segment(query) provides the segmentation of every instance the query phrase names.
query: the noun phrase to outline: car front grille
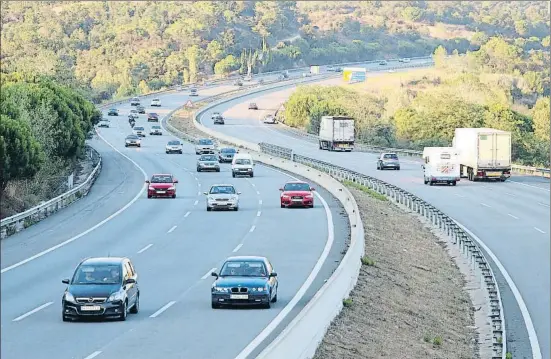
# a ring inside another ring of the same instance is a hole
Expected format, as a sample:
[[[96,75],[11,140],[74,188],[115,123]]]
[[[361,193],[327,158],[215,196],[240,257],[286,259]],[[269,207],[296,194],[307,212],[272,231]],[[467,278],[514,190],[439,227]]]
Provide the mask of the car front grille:
[[[229,201],[229,198],[219,198],[217,199],[215,200],[217,201]]]
[[[237,287],[233,287],[232,289],[231,287],[231,292],[234,293],[248,293],[248,288]]]
[[[76,299],[77,303],[103,303],[108,299],[105,297],[77,297]]]
[[[303,199],[303,197],[299,196],[292,196],[292,199]]]

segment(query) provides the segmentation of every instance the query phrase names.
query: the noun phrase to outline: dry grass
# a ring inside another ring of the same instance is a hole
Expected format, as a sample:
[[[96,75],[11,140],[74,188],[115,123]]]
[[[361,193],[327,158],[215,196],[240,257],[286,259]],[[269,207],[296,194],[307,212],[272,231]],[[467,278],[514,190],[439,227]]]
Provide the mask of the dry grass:
[[[475,342],[476,334],[470,326],[474,325],[474,315],[469,295],[463,288],[465,284],[464,278],[438,239],[415,218],[387,201],[381,201],[358,189],[350,187],[359,205],[365,228],[365,245],[366,255],[362,260],[362,266],[357,284],[340,313],[332,323],[314,358],[319,359],[359,359],[370,358],[414,359],[427,358],[458,359],[477,358]]]

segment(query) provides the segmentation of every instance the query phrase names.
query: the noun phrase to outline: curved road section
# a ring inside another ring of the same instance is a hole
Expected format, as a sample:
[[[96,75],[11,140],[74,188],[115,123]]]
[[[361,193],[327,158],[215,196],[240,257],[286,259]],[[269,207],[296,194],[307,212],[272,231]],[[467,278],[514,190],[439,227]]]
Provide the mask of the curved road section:
[[[549,260],[550,198],[549,180],[537,177],[515,176],[503,183],[476,183],[463,180],[456,186],[428,186],[423,184],[421,164],[417,159],[402,157],[400,171],[376,171],[377,154],[361,152],[341,153],[320,150],[317,140],[289,132],[284,126],[264,124],[261,119],[267,114],[273,114],[296,88],[291,86],[285,89],[271,90],[236,99],[212,109],[223,114],[226,119],[225,126],[213,125],[208,111],[200,120],[202,124],[222,133],[254,143],[265,142],[293,149],[298,154],[333,163],[367,175],[375,177],[400,187],[422,198],[454,218],[480,238],[494,255],[496,260],[493,265],[501,291],[507,322],[508,348],[514,353],[531,353],[530,342],[537,335],[542,353],[549,353],[551,349],[549,341],[550,335],[550,264]],[[248,102],[254,102],[260,107],[258,111],[248,110]],[[341,80],[327,80],[324,84],[338,84]],[[497,269],[499,265],[507,271],[504,277]],[[534,326],[530,325],[530,316]]]
[[[196,173],[196,157],[193,146],[185,144],[183,154],[164,154],[165,145],[173,136],[167,133],[142,139],[142,148],[124,148],[124,138],[132,132],[126,117],[132,107],[120,104],[120,117],[111,117],[111,128],[101,130],[93,145],[103,156],[104,166],[101,174],[87,197],[30,228],[2,241],[1,322],[2,330],[1,357],[14,359],[127,358],[233,358],[270,323],[303,286],[329,240],[334,240],[331,250],[318,276],[307,289],[303,298],[278,327],[274,335],[305,305],[337,266],[346,244],[348,225],[339,203],[322,188],[317,188],[319,196],[313,209],[286,210],[279,207],[279,189],[292,176],[257,164],[254,178],[232,178],[229,164],[223,164],[221,173]],[[62,279],[70,277],[81,259],[93,256],[129,256],[138,271],[141,294],[140,312],[124,322],[61,322]],[[210,309],[211,273],[230,255],[265,255],[273,262],[280,281],[278,302],[268,310]],[[239,212],[207,212],[203,192],[215,183],[232,183],[241,193]],[[171,173],[179,180],[176,199],[146,199],[144,180],[155,173]],[[186,92],[161,95],[163,108],[152,108],[146,103],[146,112],[156,112],[162,117],[189,100]],[[220,86],[199,91],[201,96],[213,95],[233,88]],[[145,114],[136,123],[149,129]]]

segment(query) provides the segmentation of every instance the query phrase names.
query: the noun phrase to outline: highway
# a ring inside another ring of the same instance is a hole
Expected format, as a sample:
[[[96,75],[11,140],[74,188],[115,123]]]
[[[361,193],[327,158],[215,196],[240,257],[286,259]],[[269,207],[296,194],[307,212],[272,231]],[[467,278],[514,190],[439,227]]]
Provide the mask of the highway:
[[[274,113],[293,91],[294,87],[272,90],[231,101],[211,110],[221,112],[227,120],[225,126],[213,125],[208,111],[200,120],[203,124],[222,133],[254,143],[265,142],[291,148],[298,154],[333,163],[380,179],[403,188],[431,203],[461,223],[482,240],[510,275],[525,302],[537,333],[542,353],[549,353],[551,349],[549,341],[550,333],[550,267],[549,260],[550,201],[549,179],[525,176],[514,176],[505,183],[474,183],[463,179],[456,187],[423,185],[422,171],[419,160],[411,158],[401,158],[401,171],[376,171],[377,154],[357,152],[342,153],[319,150],[317,141],[289,132],[284,126],[262,124],[262,118],[269,113]],[[520,353],[529,352],[528,334],[522,321],[521,313],[503,277],[498,274],[501,290],[507,297],[503,299],[512,349]],[[256,102],[260,110],[247,110],[248,102]],[[341,80],[328,80],[324,84],[336,84]],[[494,263],[494,272],[498,271]]]
[[[37,224],[1,241],[2,281],[1,358],[12,359],[166,358],[234,358],[278,315],[297,294],[305,291],[295,307],[276,329],[272,337],[306,304],[338,265],[346,245],[349,229],[340,204],[322,188],[315,186],[319,196],[313,209],[281,209],[279,205],[279,188],[292,177],[286,174],[260,165],[256,165],[254,178],[232,178],[229,164],[223,164],[221,173],[196,173],[196,156],[192,145],[185,143],[183,154],[164,154],[164,145],[174,137],[165,132],[162,136],[146,136],[140,148],[124,148],[124,138],[132,132],[126,119],[131,107],[127,104],[116,106],[121,110],[119,117],[110,117],[112,127],[99,129],[99,138],[90,141],[103,157],[103,170],[87,197]],[[82,322],[66,323],[61,321],[61,299],[65,286],[60,280],[70,278],[80,260],[93,256],[129,256],[138,271],[141,292],[140,313],[130,315],[126,322]],[[265,255],[273,262],[280,282],[278,300],[271,309],[237,310],[230,309],[212,310],[210,304],[211,271],[220,267],[225,258],[232,255]],[[215,183],[232,183],[241,193],[239,212],[207,212],[203,192]],[[173,173],[178,180],[176,199],[147,199],[143,182],[154,173]],[[163,108],[149,108],[149,100],[145,100],[146,111],[165,115],[188,100],[187,91],[162,95]],[[200,90],[194,101],[235,87],[229,85]],[[325,258],[323,268],[313,280],[307,280],[316,263]],[[327,243],[331,244],[328,257],[320,257]],[[144,114],[136,123],[149,128]]]

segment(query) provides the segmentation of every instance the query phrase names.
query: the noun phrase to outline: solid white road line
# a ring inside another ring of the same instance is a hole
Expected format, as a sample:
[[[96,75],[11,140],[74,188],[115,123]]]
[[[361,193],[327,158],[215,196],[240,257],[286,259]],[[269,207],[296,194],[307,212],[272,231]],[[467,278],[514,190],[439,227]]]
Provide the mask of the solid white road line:
[[[484,203],[480,203],[481,205],[486,207],[491,208],[491,206]]]
[[[254,224],[250,229],[249,233],[250,232],[253,232],[255,230],[256,226]]]
[[[258,211],[257,213],[257,217],[260,217],[261,215],[261,211]]]
[[[258,191],[255,193],[258,195],[260,195],[260,192]]]
[[[4,273],[21,266],[55,250],[75,241],[100,227],[123,212],[139,199],[146,188],[145,183],[133,199],[120,209],[111,215],[87,230],[76,235],[67,240],[34,255],[14,264],[4,268],[0,271],[0,275]],[[130,158],[117,149],[98,133],[98,136],[108,145],[121,155],[132,163],[141,171],[144,176],[144,180],[147,180],[147,175],[143,168]]]
[[[474,238],[477,242],[487,253],[498,268],[511,290],[520,309],[528,334],[533,357],[533,359],[542,359],[542,356],[538,338],[529,312],[521,294],[513,280],[503,265],[497,257],[483,241],[463,225],[452,218],[462,229]]]
[[[188,211],[184,216],[184,218],[189,216],[191,212]]]
[[[161,308],[156,312],[150,316],[150,318],[154,318],[158,316],[168,309],[169,308],[177,302],[175,301],[171,301]]]
[[[101,351],[97,351],[84,358],[85,359],[92,359],[96,357],[97,356],[103,352]]]
[[[318,259],[314,267],[305,281],[292,299],[279,313],[263,330],[260,334],[251,341],[234,359],[246,359],[277,327],[286,317],[303,297],[314,281],[326,260],[332,247],[334,240],[334,224],[331,211],[325,199],[318,193],[313,192],[323,205],[326,215],[328,231],[328,235],[325,246],[322,253]],[[268,169],[281,173],[298,181],[298,179],[282,171],[268,167]]]
[[[169,229],[167,233],[170,233],[174,231],[177,227],[177,225],[175,225]]]
[[[508,192],[504,192],[505,194],[513,197],[515,197],[517,196],[513,194]]]
[[[507,215],[513,218],[518,220],[519,218],[511,214],[509,214]]]
[[[539,205],[544,206],[549,208],[550,206],[544,203],[540,202],[538,202]]]
[[[547,233],[542,230],[536,227],[534,227],[535,230],[543,234]]]
[[[21,320],[43,309],[53,304],[53,302],[48,302],[44,304],[22,315],[14,319],[13,318],[13,322],[16,322]]]
[[[138,254],[142,253],[148,249],[152,246],[154,245],[152,244],[150,244],[146,246],[137,252]]]
[[[262,205],[263,201],[261,200],[259,200],[259,205]]]
[[[234,253],[238,251],[243,245],[243,243],[242,243],[238,245],[237,245],[233,251],[232,252]]]
[[[462,198],[466,197],[464,196],[459,194],[455,194],[455,196]]]
[[[217,268],[215,267],[213,268],[206,273],[206,274],[201,277],[202,281],[203,280],[210,276],[212,272],[216,271]]]
[[[198,204],[198,200],[197,199],[194,203],[194,205],[197,205]]]
[[[541,187],[527,184],[511,180],[509,180],[509,182],[524,186],[533,188],[541,190],[548,192],[550,192],[551,190]]]

